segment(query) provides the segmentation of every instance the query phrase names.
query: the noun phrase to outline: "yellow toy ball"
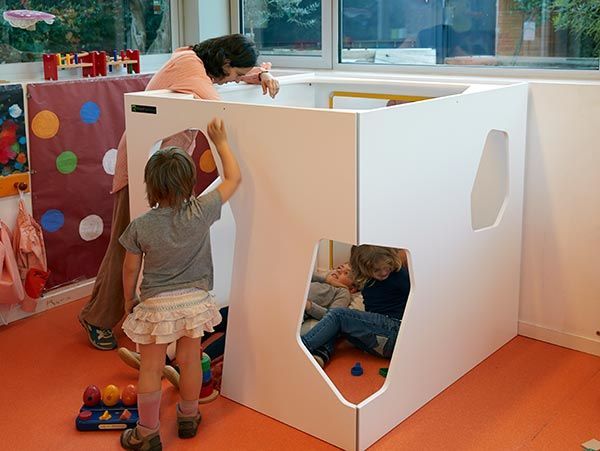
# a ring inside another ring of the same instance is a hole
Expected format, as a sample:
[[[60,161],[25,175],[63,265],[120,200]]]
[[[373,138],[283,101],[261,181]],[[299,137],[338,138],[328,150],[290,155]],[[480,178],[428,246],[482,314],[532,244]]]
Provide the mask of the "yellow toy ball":
[[[120,399],[120,392],[118,387],[114,385],[110,384],[105,387],[102,392],[102,400],[105,405],[109,407],[116,405]]]

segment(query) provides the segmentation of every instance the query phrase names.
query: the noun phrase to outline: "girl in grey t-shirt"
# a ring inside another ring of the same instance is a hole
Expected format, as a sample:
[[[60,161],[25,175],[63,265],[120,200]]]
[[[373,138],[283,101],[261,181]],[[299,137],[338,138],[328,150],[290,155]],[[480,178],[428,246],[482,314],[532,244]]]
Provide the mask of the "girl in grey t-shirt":
[[[139,420],[136,428],[123,431],[120,444],[127,449],[137,449],[141,446],[151,449],[160,448],[159,411],[161,395],[161,377],[167,345],[177,341],[177,360],[181,369],[180,384],[180,401],[177,407],[178,436],[184,438],[195,436],[199,424],[198,401],[202,380],[200,339],[205,332],[211,331],[221,320],[218,308],[209,290],[213,289],[213,270],[209,231],[212,224],[220,218],[221,207],[235,192],[241,180],[239,166],[229,147],[222,120],[214,119],[208,126],[208,135],[214,143],[223,165],[222,183],[213,191],[198,197],[192,196],[196,178],[195,164],[184,150],[174,147],[159,150],[147,162],[144,177],[150,209],[147,213],[133,220],[119,239],[126,252],[123,270],[123,279],[126,307],[129,314],[123,324],[124,332],[140,347],[141,361],[138,389],[138,406]],[[143,275],[138,304],[136,287],[143,262]]]

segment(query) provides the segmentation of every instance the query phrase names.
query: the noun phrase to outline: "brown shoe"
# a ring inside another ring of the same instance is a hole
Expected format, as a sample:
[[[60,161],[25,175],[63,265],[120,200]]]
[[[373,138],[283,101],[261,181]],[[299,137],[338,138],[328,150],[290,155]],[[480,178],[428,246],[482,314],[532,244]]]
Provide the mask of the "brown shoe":
[[[177,418],[178,434],[179,438],[191,438],[195,436],[198,428],[201,421],[201,415],[199,412],[196,416],[186,417],[181,414],[177,405]]]
[[[162,451],[162,445],[158,431],[152,434],[145,436],[141,435],[137,427],[132,429],[127,429],[121,433],[120,443],[123,448],[127,450],[144,451]]]

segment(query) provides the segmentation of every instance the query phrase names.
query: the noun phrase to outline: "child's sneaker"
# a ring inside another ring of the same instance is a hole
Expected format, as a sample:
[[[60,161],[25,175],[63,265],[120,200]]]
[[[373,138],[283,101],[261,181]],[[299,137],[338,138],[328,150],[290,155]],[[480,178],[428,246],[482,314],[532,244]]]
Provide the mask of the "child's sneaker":
[[[112,329],[105,329],[97,327],[88,323],[80,317],[79,321],[84,329],[85,329],[89,340],[92,345],[98,349],[103,350],[111,350],[117,348],[117,342],[113,335]]]
[[[127,450],[144,451],[162,451],[162,445],[158,431],[146,436],[141,435],[137,427],[132,429],[127,429],[121,433],[120,443],[123,448]]]
[[[187,417],[182,415],[177,406],[177,418],[178,434],[179,438],[191,438],[195,436],[198,428],[201,421],[201,414],[199,413],[195,416]]]
[[[321,356],[314,354],[313,353],[313,357],[320,367],[323,368],[325,367],[325,363],[323,358]]]
[[[320,367],[324,369],[329,360],[330,359],[329,354],[324,348],[319,348],[314,351],[313,351],[312,355],[313,357]]]

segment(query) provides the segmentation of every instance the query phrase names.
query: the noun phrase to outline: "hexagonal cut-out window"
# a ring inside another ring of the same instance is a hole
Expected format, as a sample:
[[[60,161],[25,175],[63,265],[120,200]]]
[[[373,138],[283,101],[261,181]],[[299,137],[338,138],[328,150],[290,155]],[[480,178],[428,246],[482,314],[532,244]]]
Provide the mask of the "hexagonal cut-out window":
[[[475,231],[494,226],[500,221],[508,195],[508,137],[505,131],[491,130],[486,139],[474,184],[471,193],[471,217],[472,227]]]
[[[174,146],[187,150],[190,145],[190,139],[195,138],[193,150],[190,155],[196,167],[197,173],[197,182],[194,188],[195,194],[198,195],[204,191],[218,176],[217,168],[211,151],[208,139],[201,130],[196,130],[188,129],[158,141],[154,145],[150,150],[149,157],[159,149]]]
[[[307,293],[300,332],[302,342],[317,364],[323,367],[325,374],[348,402],[358,404],[382,388],[392,354],[397,347],[396,343],[410,289],[410,277],[407,250],[368,245],[355,246],[345,243],[322,240],[319,245],[311,280]],[[375,271],[374,277],[354,279],[362,271],[353,271],[350,262]]]

